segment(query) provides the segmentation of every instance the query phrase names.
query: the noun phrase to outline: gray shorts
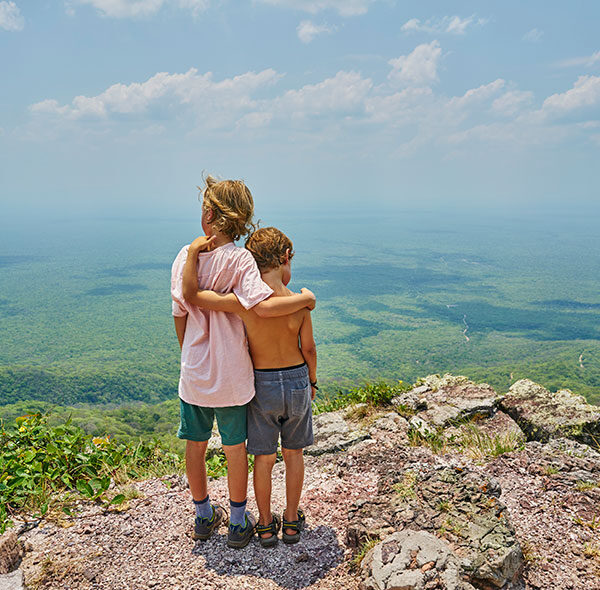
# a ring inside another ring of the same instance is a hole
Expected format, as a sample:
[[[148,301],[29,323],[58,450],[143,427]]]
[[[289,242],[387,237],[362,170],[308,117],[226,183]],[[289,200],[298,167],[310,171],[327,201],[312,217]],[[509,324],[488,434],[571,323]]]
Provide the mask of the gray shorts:
[[[247,452],[254,455],[272,454],[276,452],[280,433],[282,447],[289,449],[300,449],[313,444],[311,390],[307,365],[297,367],[264,371],[255,371],[255,384],[256,394],[247,407]]]

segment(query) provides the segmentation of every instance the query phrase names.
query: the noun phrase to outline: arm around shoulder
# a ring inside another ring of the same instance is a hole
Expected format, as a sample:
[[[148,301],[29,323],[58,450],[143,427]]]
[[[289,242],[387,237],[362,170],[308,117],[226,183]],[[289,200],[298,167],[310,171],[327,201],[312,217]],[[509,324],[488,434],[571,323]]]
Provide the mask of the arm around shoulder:
[[[240,304],[235,294],[231,293],[226,294],[218,293],[208,290],[199,289],[197,273],[197,260],[198,254],[201,250],[195,245],[199,240],[198,238],[188,250],[187,258],[185,262],[182,279],[182,289],[183,297],[187,303],[192,304],[205,309],[235,313],[243,312],[243,308]]]
[[[313,309],[316,301],[314,294],[309,290],[303,287],[300,294],[295,294],[288,296],[272,296],[255,305],[252,309],[262,318],[277,317],[294,313],[304,308]]]

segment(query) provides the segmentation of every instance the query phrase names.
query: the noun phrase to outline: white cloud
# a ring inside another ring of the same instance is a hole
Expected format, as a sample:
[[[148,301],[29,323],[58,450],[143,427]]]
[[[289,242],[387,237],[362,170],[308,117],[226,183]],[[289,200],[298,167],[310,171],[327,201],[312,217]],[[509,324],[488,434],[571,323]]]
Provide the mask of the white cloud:
[[[443,18],[435,20],[431,19],[423,22],[415,18],[409,20],[401,27],[401,31],[406,32],[424,32],[436,34],[440,34],[444,33],[461,35],[465,34],[468,27],[473,26],[481,26],[487,23],[487,19],[477,18],[474,15],[464,18],[454,15],[455,16],[444,16]]]
[[[466,91],[464,95],[459,97],[454,97],[450,99],[448,104],[453,107],[458,107],[460,108],[469,107],[488,100],[496,94],[500,89],[504,87],[505,83],[504,79],[498,79],[490,83]]]
[[[563,93],[554,94],[545,99],[542,108],[542,114],[549,115],[555,114],[560,115],[588,107],[600,106],[600,77],[594,76],[580,76],[575,83],[573,88]]]
[[[416,47],[410,54],[389,60],[392,70],[388,75],[390,82],[397,85],[427,85],[437,81],[437,65],[442,53],[438,41],[435,40],[428,44],[422,44]]]
[[[252,97],[253,92],[277,81],[280,77],[274,70],[268,69],[258,73],[250,72],[231,78],[220,81],[214,81],[211,73],[200,74],[193,68],[182,74],[158,73],[143,83],[114,84],[97,96],[76,96],[70,105],[60,105],[56,100],[48,99],[30,106],[30,110],[37,114],[49,114],[69,120],[94,119],[106,120],[126,116],[133,117],[147,115],[151,116],[153,111],[172,111],[178,113],[187,108],[208,127],[232,124],[237,118],[255,107],[256,102]]]
[[[533,99],[533,93],[530,91],[525,91],[511,90],[494,100],[491,107],[493,111],[504,116],[512,117],[519,113],[526,107],[532,103]]]
[[[368,10],[371,4],[377,0],[257,0],[270,5],[293,9],[315,14],[322,11],[329,10],[335,11],[345,17],[365,14]]]
[[[389,124],[395,126],[418,122],[427,116],[428,113],[435,108],[433,91],[429,88],[406,88],[391,95],[369,97],[366,101],[365,109],[371,121],[381,123]]]
[[[308,20],[305,20],[300,22],[297,28],[297,34],[299,39],[304,43],[309,44],[317,35],[324,34],[328,34],[333,32],[334,28],[327,25],[318,25]]]
[[[93,6],[102,16],[114,18],[134,18],[154,15],[165,5],[171,5],[185,10],[189,10],[194,16],[198,16],[202,12],[208,8],[209,0],[69,0],[69,6],[71,7],[76,4]]]
[[[347,115],[364,111],[365,100],[373,86],[371,79],[365,79],[355,72],[340,71],[334,76],[316,84],[306,85],[297,90],[289,90],[274,100],[270,108],[277,113],[294,118],[301,118],[309,116],[322,116],[326,114]]]
[[[600,62],[600,51],[597,51],[590,56],[586,56],[571,58],[559,61],[557,64],[560,67],[591,67]]]
[[[523,35],[522,40],[535,43],[540,41],[543,35],[543,31],[538,30],[537,28],[534,28],[529,31]]]
[[[22,16],[18,7],[15,2],[9,1],[0,1],[0,28],[10,31],[19,31],[23,30],[25,22],[23,16]]]
[[[353,71],[341,71],[318,82],[284,90],[274,84],[283,77],[272,69],[247,73],[217,81],[210,72],[201,74],[195,68],[183,73],[159,73],[142,82],[115,84],[94,96],[77,96],[64,105],[50,98],[30,106],[32,117],[28,137],[38,141],[44,137],[58,138],[63,133],[76,132],[78,137],[103,137],[126,142],[160,133],[171,134],[177,129],[217,140],[235,131],[240,137],[254,137],[258,134],[276,141],[327,142],[341,146],[356,145],[367,138],[370,144],[397,157],[407,157],[422,149],[467,150],[480,143],[528,146],[557,145],[579,135],[591,140],[598,132],[597,112],[584,107],[600,106],[600,77],[581,76],[570,90],[549,96],[537,110],[533,110],[534,95],[499,78],[454,96],[439,95],[430,83],[437,79],[437,63],[441,54],[438,42],[417,46],[411,54],[390,61],[392,68],[389,82],[376,82]]]

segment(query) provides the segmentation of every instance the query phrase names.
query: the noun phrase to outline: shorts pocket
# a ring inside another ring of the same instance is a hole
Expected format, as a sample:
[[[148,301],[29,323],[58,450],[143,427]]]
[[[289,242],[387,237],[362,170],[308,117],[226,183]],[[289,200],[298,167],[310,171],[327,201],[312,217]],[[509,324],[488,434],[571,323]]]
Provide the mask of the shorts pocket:
[[[298,417],[303,415],[307,412],[310,407],[310,387],[298,390],[291,390],[291,416]]]

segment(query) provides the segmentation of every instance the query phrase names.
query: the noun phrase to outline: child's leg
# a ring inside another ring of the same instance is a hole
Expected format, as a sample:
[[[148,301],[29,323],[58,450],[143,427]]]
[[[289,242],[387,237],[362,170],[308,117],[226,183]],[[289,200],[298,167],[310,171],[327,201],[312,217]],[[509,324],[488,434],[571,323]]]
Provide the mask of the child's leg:
[[[246,500],[248,479],[248,464],[245,443],[244,442],[234,445],[223,445],[223,449],[227,460],[227,474],[230,499],[235,502],[242,502]]]
[[[259,510],[259,524],[264,525],[269,525],[272,521],[273,517],[271,511],[272,470],[276,461],[276,453],[271,454],[261,455],[255,455],[254,475],[253,479],[256,502]],[[266,538],[270,537],[273,533],[266,533],[262,536]]]
[[[205,458],[208,441],[198,441],[187,440],[186,445],[186,473],[191,493],[194,500],[197,501],[203,500],[208,495]]]
[[[284,513],[284,518],[289,521],[295,521],[298,517],[298,509],[303,485],[304,473],[303,449],[287,449],[282,446],[282,453],[286,468],[286,509]],[[289,534],[293,534],[297,532],[288,528],[285,532]]]

